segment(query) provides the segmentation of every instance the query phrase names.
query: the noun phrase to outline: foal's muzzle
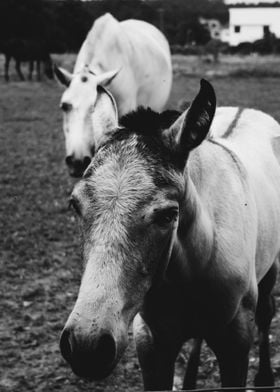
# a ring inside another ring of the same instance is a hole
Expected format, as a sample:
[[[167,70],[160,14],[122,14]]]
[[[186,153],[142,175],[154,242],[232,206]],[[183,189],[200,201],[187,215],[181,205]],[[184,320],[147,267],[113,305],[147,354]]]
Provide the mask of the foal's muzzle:
[[[71,366],[74,373],[80,377],[87,378],[93,380],[98,380],[104,378],[110,374],[116,363],[117,351],[115,339],[113,337],[110,332],[105,332],[101,333],[92,340],[75,335],[74,331],[70,327],[63,329],[60,342],[60,347],[62,355]]]
[[[68,167],[69,173],[71,176],[76,177],[82,177],[83,174],[86,169],[90,163],[91,161],[91,157],[87,156],[82,159],[77,159],[72,155],[66,157],[65,161]]]

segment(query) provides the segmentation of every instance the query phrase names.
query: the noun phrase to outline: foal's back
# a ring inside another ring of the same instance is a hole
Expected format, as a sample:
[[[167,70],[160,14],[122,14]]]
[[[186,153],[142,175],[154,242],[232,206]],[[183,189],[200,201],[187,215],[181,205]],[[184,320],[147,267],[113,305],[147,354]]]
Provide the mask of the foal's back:
[[[234,230],[242,231],[241,238],[246,238],[246,243],[252,245],[248,247],[248,259],[255,255],[257,280],[260,281],[279,254],[280,248],[280,125],[270,116],[260,111],[250,109],[230,108],[218,108],[211,129],[209,139],[201,149],[205,149],[206,162],[203,171],[209,171],[208,175],[211,176],[211,166],[215,168],[216,175],[219,186],[217,190],[213,189],[216,185],[212,184],[212,191],[216,197],[221,219],[221,210],[227,216],[228,222],[233,224]],[[232,233],[231,246],[241,247],[239,243],[234,244],[234,237]],[[238,223],[238,216],[239,212],[243,220],[242,224]]]

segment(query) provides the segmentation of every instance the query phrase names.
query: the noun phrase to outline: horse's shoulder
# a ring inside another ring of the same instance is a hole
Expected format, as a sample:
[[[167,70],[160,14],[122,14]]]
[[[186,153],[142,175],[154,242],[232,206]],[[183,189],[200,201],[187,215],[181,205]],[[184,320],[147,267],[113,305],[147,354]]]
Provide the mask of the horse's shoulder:
[[[156,39],[154,38],[160,39],[164,36],[159,29],[154,26],[154,25],[142,20],[132,19],[128,19],[121,22],[120,23],[121,27],[128,33],[130,33],[134,31],[141,35],[142,34],[152,34],[152,38]]]
[[[120,22],[115,17],[109,13],[106,13],[95,20],[84,41],[78,54],[74,70],[74,73],[86,64],[90,64],[93,68],[98,70],[99,68],[107,70],[113,59],[116,68],[123,63],[121,60],[127,47],[126,37],[123,33]]]
[[[112,29],[119,28],[119,23],[117,19],[111,14],[110,13],[106,13],[97,19],[96,19],[90,31],[89,30],[89,34],[93,33],[97,36],[98,34],[102,34],[106,29]]]
[[[121,27],[130,44],[133,49],[130,53],[130,60],[133,64],[134,61],[139,61],[143,64],[151,58],[151,56],[156,59],[158,63],[162,64],[162,71],[171,67],[166,67],[166,64],[171,64],[171,58],[169,44],[166,38],[160,30],[153,25],[145,21],[132,19],[128,19],[119,23]],[[150,69],[153,63],[148,65]]]

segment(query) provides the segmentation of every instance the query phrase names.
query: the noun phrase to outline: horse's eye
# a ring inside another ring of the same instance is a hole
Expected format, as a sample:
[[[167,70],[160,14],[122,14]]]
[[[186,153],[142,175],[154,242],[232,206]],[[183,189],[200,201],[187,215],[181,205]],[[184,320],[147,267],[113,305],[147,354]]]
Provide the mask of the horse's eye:
[[[67,102],[62,102],[60,105],[61,110],[66,113],[70,112],[73,108],[73,105],[71,103]]]
[[[168,208],[157,213],[154,219],[154,222],[159,226],[163,227],[167,226],[176,219],[178,212],[177,208]]]
[[[79,205],[76,199],[72,198],[69,199],[69,203],[68,205],[69,209],[73,209],[78,215],[81,215],[81,213]]]

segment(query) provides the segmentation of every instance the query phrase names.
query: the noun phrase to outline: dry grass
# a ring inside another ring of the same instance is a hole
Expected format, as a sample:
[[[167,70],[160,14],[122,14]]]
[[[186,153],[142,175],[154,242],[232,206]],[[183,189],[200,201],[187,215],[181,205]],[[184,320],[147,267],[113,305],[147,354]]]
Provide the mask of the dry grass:
[[[218,63],[214,63],[211,56],[193,56],[173,55],[173,65],[175,73],[182,74],[187,76],[202,75],[207,77],[212,76],[218,76],[222,77],[233,76],[239,77],[242,76],[246,77],[250,76],[261,77],[280,77],[280,56],[261,56],[257,55],[243,56],[239,56],[221,55]]]
[[[186,56],[177,54],[172,56],[174,73],[176,74],[187,76],[199,76],[210,77],[214,76],[227,77],[280,77],[280,56],[270,55],[266,56],[262,56],[255,54],[245,56],[235,55],[220,55],[218,63],[215,63],[210,55],[192,56]],[[67,70],[72,71],[75,63],[76,54],[53,54],[52,56],[53,60],[57,65],[65,67]],[[0,55],[0,70],[3,70],[4,57]],[[11,71],[12,77],[16,77],[13,65],[11,65]],[[24,72],[27,72],[27,68],[24,64],[22,67]]]

